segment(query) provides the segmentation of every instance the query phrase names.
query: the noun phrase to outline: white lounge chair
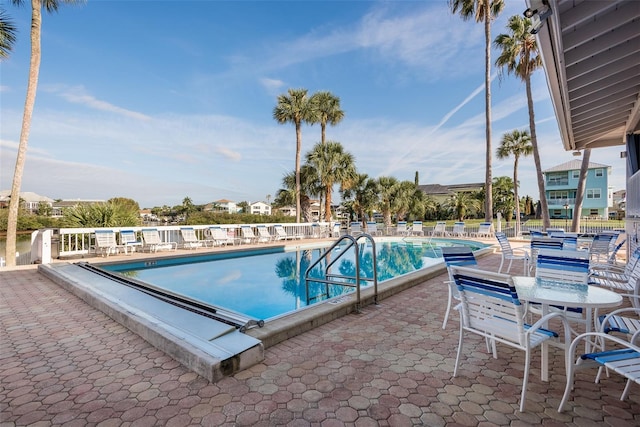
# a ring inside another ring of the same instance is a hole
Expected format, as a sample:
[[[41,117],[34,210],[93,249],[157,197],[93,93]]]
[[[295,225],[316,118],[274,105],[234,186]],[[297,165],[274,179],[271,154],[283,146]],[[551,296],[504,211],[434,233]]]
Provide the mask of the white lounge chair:
[[[275,236],[275,240],[285,240],[302,239],[305,237],[301,234],[297,234],[293,235],[288,234],[285,229],[281,224],[277,224],[273,226],[276,234]]]
[[[423,225],[422,221],[413,221],[410,234],[413,235],[424,235],[423,226]]]
[[[268,243],[272,241],[273,237],[269,232],[268,228],[264,225],[259,225],[256,227],[258,232],[257,241],[259,243]]]
[[[137,238],[136,234],[134,230],[120,230],[119,234],[120,238],[120,244],[124,249],[124,253],[127,254],[130,252],[135,252],[136,248],[140,248],[142,251],[143,242]]]
[[[186,249],[196,249],[200,247],[207,246],[208,241],[204,240],[200,240],[197,235],[193,227],[181,227],[180,231],[182,239],[182,247]]]
[[[506,259],[509,263],[505,273],[509,273],[513,261],[523,261],[523,274],[528,275],[529,271],[528,265],[529,261],[529,253],[525,249],[519,248],[513,249],[510,244],[505,233],[497,232],[496,237],[501,248],[501,262],[498,271],[500,274]]]
[[[396,231],[396,235],[405,236],[409,234],[409,232],[407,228],[407,222],[405,221],[399,221],[397,222]]]
[[[477,232],[473,233],[473,236],[478,237],[492,238],[495,235],[493,225],[491,222],[483,222],[479,224],[479,228]]]
[[[361,234],[362,234],[362,227],[360,222],[355,221],[350,223],[350,227],[349,234],[353,236],[355,236]]]
[[[115,232],[112,230],[95,230],[95,247],[96,253],[102,255],[103,257],[107,257],[111,254],[117,254],[121,246],[117,245]]]
[[[439,237],[437,236],[444,237],[449,236],[449,234],[446,229],[446,222],[442,221],[438,221],[435,226],[431,233],[431,237]]]
[[[153,228],[149,229],[143,229],[142,232],[144,244],[143,249],[147,249],[151,252],[156,252],[160,250],[176,250],[178,246],[176,242],[170,241],[163,241],[160,236],[158,229]]]
[[[256,236],[251,226],[247,225],[243,225],[242,227],[241,225],[241,242],[244,243],[254,243],[258,241],[258,236]]]
[[[378,230],[377,225],[378,224],[374,221],[369,221],[365,224],[367,225],[367,233],[373,236],[379,235],[382,233]]]
[[[235,245],[235,237],[229,236],[228,231],[218,226],[210,227],[209,228],[206,232],[207,236],[207,240],[211,241],[214,246]]]
[[[465,230],[465,223],[463,222],[455,222],[454,225],[452,232],[449,234],[454,237],[466,237],[467,235],[466,231]]]

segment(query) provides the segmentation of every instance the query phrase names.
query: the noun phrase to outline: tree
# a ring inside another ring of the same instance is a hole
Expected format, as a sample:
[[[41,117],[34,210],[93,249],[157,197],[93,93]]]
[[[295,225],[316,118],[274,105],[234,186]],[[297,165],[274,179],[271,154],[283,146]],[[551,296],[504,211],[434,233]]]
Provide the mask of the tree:
[[[407,180],[399,183],[396,187],[392,205],[392,210],[395,214],[397,219],[402,219],[410,212],[424,212],[424,193],[414,184],[416,183]]]
[[[41,54],[41,39],[42,7],[49,13],[56,12],[61,3],[78,3],[82,0],[31,0],[32,13],[31,20],[31,49],[29,73],[26,97],[19,143],[12,184],[11,191],[7,229],[6,251],[5,258],[7,267],[15,266],[15,260],[18,216],[19,210],[19,196],[26,158],[27,148],[38,83]],[[11,0],[14,5],[21,5],[24,0]]]
[[[494,208],[496,212],[501,212],[508,223],[512,218],[516,203],[513,192],[514,185],[511,178],[506,176],[494,177],[493,190]]]
[[[510,18],[507,27],[510,34],[499,34],[493,44],[502,51],[496,61],[496,65],[502,69],[506,68],[508,74],[512,73],[525,82],[529,117],[530,136],[537,176],[537,182],[540,195],[540,202],[543,225],[544,230],[550,226],[550,221],[540,157],[535,124],[534,108],[531,87],[531,76],[535,70],[541,67],[542,63],[539,53],[535,36],[529,33],[531,22],[529,18],[525,18],[515,15]]]
[[[365,215],[371,216],[379,200],[378,192],[379,193],[377,180],[371,178],[366,174],[357,174],[354,179],[352,185],[348,188],[341,190],[342,199],[345,200],[347,205],[350,203],[351,207],[357,216],[356,220],[360,219],[364,224],[365,220]]]
[[[305,122],[312,124],[318,120],[314,110],[306,89],[289,89],[287,94],[278,95],[277,104],[273,111],[273,117],[279,124],[291,123],[295,124],[296,134],[295,184],[296,206],[296,222],[300,222],[300,212],[301,208],[300,193],[301,189],[300,174],[300,168],[302,136],[301,127],[302,123]]]
[[[586,181],[590,156],[591,149],[585,149],[583,152],[583,157],[581,165],[580,174],[578,183],[578,187],[576,193],[572,223],[572,232],[578,232],[580,228],[580,219],[581,215],[585,189],[586,185]]]
[[[300,190],[297,194],[299,198],[301,206],[301,213],[306,223],[312,221],[311,202],[310,195],[317,195],[322,189],[320,186],[317,172],[313,166],[306,164],[301,167],[299,175],[300,179]],[[296,175],[295,171],[284,176],[282,183],[284,188],[280,189],[277,193],[274,203],[280,206],[284,206],[293,202],[296,198]]]
[[[482,204],[480,200],[473,197],[469,192],[458,192],[450,196],[445,205],[455,220],[462,221],[471,214],[480,210]]]
[[[11,51],[16,40],[15,35],[17,31],[13,23],[8,17],[4,10],[0,9],[0,58],[5,58],[9,56],[9,52]]]
[[[486,158],[485,195],[485,221],[492,221],[493,217],[492,206],[492,158],[491,135],[491,93],[490,84],[491,62],[490,56],[491,44],[491,39],[490,32],[491,22],[504,9],[504,0],[449,0],[449,4],[454,15],[459,12],[463,20],[468,20],[473,18],[476,22],[483,22],[485,35],[485,93],[486,139]]]
[[[395,196],[399,182],[395,177],[387,177],[383,176],[378,178],[379,196],[379,207],[382,212],[384,224],[388,227],[391,226],[391,214]]]
[[[307,163],[313,167],[318,173],[319,179],[324,192],[325,207],[324,211],[325,221],[331,221],[331,210],[332,192],[334,184],[338,183],[341,188],[349,187],[355,178],[356,173],[354,159],[353,155],[345,151],[339,142],[331,141],[327,141],[329,142],[316,144],[312,150],[307,154],[306,159]]]
[[[496,154],[499,159],[505,159],[512,155],[514,156],[513,183],[514,185],[514,199],[519,201],[518,190],[519,181],[518,180],[518,164],[520,156],[527,156],[531,154],[533,150],[530,137],[527,131],[514,130],[510,133],[506,133],[502,136],[501,143],[497,150]],[[519,236],[521,228],[520,211],[520,203],[516,203],[516,213],[515,236]]]
[[[326,135],[326,125],[329,124],[333,126],[337,125],[344,117],[344,112],[340,106],[340,98],[327,91],[323,91],[312,94],[311,98],[311,102],[315,111],[315,119],[321,126],[321,143],[324,144]]]

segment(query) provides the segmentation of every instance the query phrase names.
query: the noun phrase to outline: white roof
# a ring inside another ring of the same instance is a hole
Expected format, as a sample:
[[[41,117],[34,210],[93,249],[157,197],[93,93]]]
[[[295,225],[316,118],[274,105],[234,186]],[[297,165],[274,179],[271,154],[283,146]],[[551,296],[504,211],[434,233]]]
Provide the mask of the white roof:
[[[573,160],[568,162],[558,165],[543,171],[543,173],[564,171],[579,170],[581,169],[582,161],[580,160]],[[593,162],[589,162],[588,169],[603,168],[610,168],[610,166]]]

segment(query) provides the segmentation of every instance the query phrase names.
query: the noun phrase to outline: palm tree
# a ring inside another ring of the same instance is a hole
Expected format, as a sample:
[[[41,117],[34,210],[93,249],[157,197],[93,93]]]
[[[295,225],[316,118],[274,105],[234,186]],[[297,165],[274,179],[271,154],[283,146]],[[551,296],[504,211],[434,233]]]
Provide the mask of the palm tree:
[[[455,220],[462,221],[471,214],[481,210],[482,205],[481,201],[468,192],[457,192],[448,199],[445,206],[451,213]]]
[[[9,56],[9,52],[11,51],[16,40],[15,34],[17,30],[13,23],[8,17],[4,10],[0,9],[0,58],[5,58]]]
[[[300,196],[301,187],[300,176],[300,167],[302,138],[301,127],[302,123],[306,122],[311,124],[317,122],[315,113],[310,99],[307,95],[308,91],[305,89],[289,89],[287,94],[278,95],[277,104],[273,111],[273,117],[279,124],[292,123],[295,125],[296,133],[296,147],[295,176],[296,182],[295,186],[296,200],[296,222],[300,222],[300,211],[301,207]]]
[[[356,175],[351,186],[342,190],[341,191],[342,199],[351,204],[352,209],[363,222],[365,221],[365,214],[371,214],[377,205],[379,200],[379,190],[377,181],[371,178],[366,174],[356,174]]]
[[[424,193],[418,189],[414,182],[410,181],[402,181],[397,185],[392,204],[392,210],[395,214],[397,219],[403,219],[409,211],[419,211],[422,204]]]
[[[536,69],[540,68],[542,64],[535,36],[529,33],[531,22],[529,18],[525,18],[515,15],[510,18],[507,27],[510,34],[501,34],[496,37],[493,45],[502,50],[495,63],[502,69],[506,68],[508,74],[512,73],[525,82],[529,116],[530,135],[537,175],[537,182],[540,195],[541,211],[544,229],[550,227],[550,221],[547,201],[546,197],[539,150],[536,133],[534,110],[531,88],[531,76]]]
[[[29,135],[36,96],[41,58],[41,39],[42,7],[49,13],[56,12],[61,3],[73,4],[82,2],[80,0],[31,0],[32,9],[31,26],[31,51],[28,83],[18,150],[12,183],[8,217],[6,248],[6,266],[10,267],[15,265],[16,242],[17,232],[17,223],[19,208],[19,196],[26,158]],[[10,0],[15,5],[22,5],[23,0]]]
[[[344,118],[344,112],[340,107],[340,98],[327,91],[323,91],[312,94],[311,101],[317,114],[316,120],[321,124],[321,143],[325,144],[326,126],[328,124],[335,126]]]
[[[572,223],[572,232],[578,232],[580,229],[580,220],[584,197],[586,182],[587,175],[590,158],[591,149],[584,149],[583,152],[583,157],[580,172],[574,207]]]
[[[313,150],[306,154],[306,162],[310,165],[315,168],[319,175],[319,179],[324,192],[325,206],[324,213],[326,222],[331,220],[331,210],[332,192],[334,184],[339,183],[342,188],[349,187],[355,178],[356,173],[354,159],[353,155],[345,151],[339,142],[331,141],[324,143],[320,142],[314,146]]]
[[[491,40],[490,32],[491,22],[504,9],[504,0],[449,0],[449,4],[454,15],[459,12],[463,20],[468,20],[473,18],[476,22],[483,22],[485,34],[485,95],[486,117],[486,161],[485,192],[486,196],[485,201],[485,221],[492,221],[493,217],[492,206],[492,158],[491,135],[491,95],[490,84],[491,62],[490,58]]]
[[[517,173],[519,158],[522,156],[527,156],[531,154],[533,150],[530,137],[527,131],[514,130],[510,133],[505,133],[502,138],[500,147],[497,149],[496,154],[499,159],[505,159],[512,155],[514,156],[514,168],[513,172],[514,194],[515,201],[519,201],[518,191],[518,171]],[[516,215],[515,236],[519,236],[521,227],[520,214],[520,202],[516,203]]]
[[[298,198],[301,206],[300,211],[306,223],[312,221],[311,202],[311,195],[318,195],[322,190],[319,183],[318,177],[318,173],[313,166],[306,164],[302,166],[298,175],[300,180],[300,191],[296,193],[296,175],[295,171],[284,176],[282,183],[284,188],[280,189],[277,193],[275,203],[279,206],[288,205]]]
[[[390,228],[391,224],[391,214],[395,196],[399,182],[395,177],[387,177],[383,176],[378,178],[379,194],[380,198],[379,203],[379,207],[382,212],[385,226]]]

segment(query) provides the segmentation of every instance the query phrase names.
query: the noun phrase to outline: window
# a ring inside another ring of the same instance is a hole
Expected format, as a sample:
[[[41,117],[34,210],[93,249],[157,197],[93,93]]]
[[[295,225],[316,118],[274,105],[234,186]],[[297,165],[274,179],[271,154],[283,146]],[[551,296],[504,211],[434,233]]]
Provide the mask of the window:
[[[572,173],[572,178],[577,179],[579,179],[580,171],[578,170],[573,170]]]
[[[587,199],[600,199],[601,197],[601,189],[597,188],[595,189],[587,189],[586,194]]]
[[[595,176],[597,177],[601,177],[605,174],[603,174],[603,169],[599,168],[601,169],[595,169]]]
[[[599,216],[599,210],[597,209],[590,209],[590,215],[591,217],[595,217]]]

